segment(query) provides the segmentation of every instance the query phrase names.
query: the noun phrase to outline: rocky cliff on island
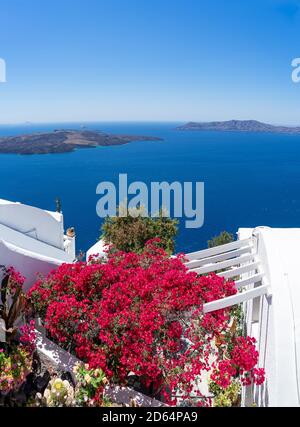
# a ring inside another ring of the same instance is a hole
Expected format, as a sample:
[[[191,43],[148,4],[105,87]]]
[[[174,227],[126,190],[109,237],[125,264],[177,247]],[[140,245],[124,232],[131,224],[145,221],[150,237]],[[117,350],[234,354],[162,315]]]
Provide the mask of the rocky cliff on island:
[[[251,132],[277,133],[294,134],[300,134],[300,127],[279,126],[268,124],[254,120],[231,120],[229,121],[223,121],[201,122],[190,122],[178,127],[177,126],[177,130],[192,131],[228,131]]]
[[[127,135],[117,135],[87,130],[78,131],[76,130],[54,130],[56,131],[45,133],[38,133],[15,136],[4,137],[0,137],[0,153],[19,154],[41,154],[58,153],[71,152],[79,148],[91,148],[99,146],[106,146],[121,145],[136,141],[161,141],[161,138],[149,136]]]

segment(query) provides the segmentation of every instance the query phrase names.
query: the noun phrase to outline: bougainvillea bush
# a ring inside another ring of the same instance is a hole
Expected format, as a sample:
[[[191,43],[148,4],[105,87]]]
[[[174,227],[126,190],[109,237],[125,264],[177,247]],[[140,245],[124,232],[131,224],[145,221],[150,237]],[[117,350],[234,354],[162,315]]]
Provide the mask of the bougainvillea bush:
[[[158,397],[169,404],[175,404],[193,395],[193,402],[200,404],[210,404],[210,400],[202,397],[200,391],[194,387],[195,381],[201,379],[203,372],[212,372],[212,382],[221,389],[228,387],[237,377],[241,381],[262,381],[262,371],[255,371],[258,358],[253,341],[243,340],[228,333],[231,327],[230,308],[203,315],[203,303],[235,294],[236,290],[234,283],[213,274],[206,277],[188,271],[183,263],[183,256],[169,258],[163,249],[159,248],[156,239],[148,242],[142,254],[119,252],[110,252],[106,264],[92,260],[88,263],[64,264],[44,279],[40,279],[30,291],[30,298],[35,309],[40,315],[51,338],[85,362],[93,369],[101,368],[109,380],[121,384],[127,384],[128,374],[133,372],[151,395]],[[222,338],[220,346],[215,345],[217,337]],[[226,359],[226,366],[221,365]]]

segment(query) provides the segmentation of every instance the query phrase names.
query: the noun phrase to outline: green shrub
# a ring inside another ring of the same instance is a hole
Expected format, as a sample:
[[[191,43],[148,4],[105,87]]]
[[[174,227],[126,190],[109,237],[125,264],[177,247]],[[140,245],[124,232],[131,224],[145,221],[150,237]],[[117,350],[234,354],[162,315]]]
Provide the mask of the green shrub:
[[[208,248],[210,248],[221,245],[233,242],[234,240],[234,235],[225,231],[224,231],[219,234],[219,235],[214,237],[210,240],[208,242]]]
[[[135,209],[136,210],[130,212],[130,215],[123,217],[107,217],[102,227],[102,234],[101,238],[108,244],[113,244],[116,249],[128,252],[134,252],[139,253],[143,251],[146,242],[151,239],[156,238],[160,238],[160,246],[169,254],[173,254],[175,247],[175,238],[178,228],[178,220],[167,217],[164,217],[162,213],[156,218],[153,218],[141,216],[142,212]]]

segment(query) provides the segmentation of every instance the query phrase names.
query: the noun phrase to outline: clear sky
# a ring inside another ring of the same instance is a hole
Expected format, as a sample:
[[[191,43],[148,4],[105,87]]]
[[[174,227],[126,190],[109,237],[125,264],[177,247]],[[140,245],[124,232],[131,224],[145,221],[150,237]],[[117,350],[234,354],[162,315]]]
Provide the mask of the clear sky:
[[[7,83],[0,83],[0,122],[103,121],[115,121],[130,120],[167,121],[247,119],[251,118],[275,123],[300,124],[300,85],[291,81],[291,60],[300,56],[300,0],[25,0],[1,0],[0,15],[0,56],[7,62]]]

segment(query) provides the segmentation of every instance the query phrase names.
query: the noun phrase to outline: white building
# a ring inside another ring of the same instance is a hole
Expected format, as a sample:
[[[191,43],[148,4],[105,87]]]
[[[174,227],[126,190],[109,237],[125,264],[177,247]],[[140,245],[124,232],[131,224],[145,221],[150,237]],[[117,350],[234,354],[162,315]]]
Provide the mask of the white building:
[[[63,215],[60,213],[47,211],[37,208],[19,203],[12,202],[0,199],[0,265],[8,267],[12,266],[26,277],[25,291],[36,281],[36,273],[46,274],[64,262],[73,262],[75,259],[75,237],[64,235]]]

